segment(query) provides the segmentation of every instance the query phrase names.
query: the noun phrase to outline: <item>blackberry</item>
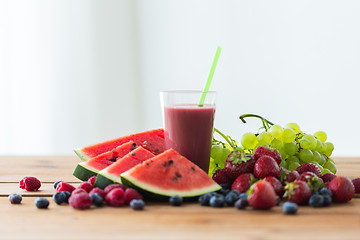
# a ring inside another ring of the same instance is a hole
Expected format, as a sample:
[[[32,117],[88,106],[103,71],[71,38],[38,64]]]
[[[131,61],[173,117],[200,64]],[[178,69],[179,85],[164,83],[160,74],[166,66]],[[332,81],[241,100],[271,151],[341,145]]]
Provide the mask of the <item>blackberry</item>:
[[[296,214],[298,209],[298,205],[296,203],[290,202],[285,202],[282,207],[282,209],[283,213],[288,214]]]
[[[93,193],[89,195],[92,199],[92,203],[96,206],[99,207],[103,206],[104,202],[102,197],[97,193]]]
[[[181,206],[183,202],[183,200],[181,196],[175,195],[173,197],[172,195],[169,199],[169,203],[173,206]]]
[[[53,195],[53,199],[56,204],[60,205],[65,202],[65,201],[67,197],[65,193],[66,192],[58,192]]]
[[[248,205],[248,203],[247,198],[241,198],[237,200],[234,205],[237,209],[245,209]]]
[[[133,199],[130,203],[130,207],[134,210],[143,210],[145,205],[145,202],[143,200]]]
[[[58,184],[63,181],[60,180],[58,181],[56,181],[53,186],[54,186],[54,189],[56,189]]]
[[[13,204],[20,204],[22,200],[22,195],[18,194],[10,194],[8,198],[12,205]]]
[[[203,195],[202,195],[198,198],[198,202],[199,202],[201,206],[209,206],[209,202],[210,198],[215,194],[213,193],[208,193]]]
[[[225,198],[224,196],[220,194],[215,194],[217,195],[212,196],[209,201],[210,206],[214,207],[219,208],[223,207],[225,203]]]
[[[225,197],[225,203],[229,206],[234,206],[234,204],[237,200],[238,199],[238,195],[234,192],[230,191]]]
[[[37,208],[42,209],[47,209],[49,205],[49,201],[45,198],[38,198],[35,200],[35,204]]]
[[[324,199],[322,195],[315,193],[317,194],[313,194],[310,198],[309,201],[309,205],[315,208],[322,207],[324,202]]]

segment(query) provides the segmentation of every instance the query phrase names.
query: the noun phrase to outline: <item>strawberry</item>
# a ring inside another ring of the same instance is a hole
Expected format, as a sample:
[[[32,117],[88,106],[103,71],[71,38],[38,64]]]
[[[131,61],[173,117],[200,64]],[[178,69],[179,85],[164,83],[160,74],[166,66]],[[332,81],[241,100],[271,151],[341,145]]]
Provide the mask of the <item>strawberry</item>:
[[[352,180],[352,182],[355,188],[355,193],[360,193],[360,177],[358,178],[356,178]]]
[[[267,156],[271,156],[276,161],[278,165],[280,164],[282,160],[280,152],[276,149],[270,147],[264,146],[260,146],[258,147],[257,147],[254,153],[254,156],[256,160],[262,156],[266,155]]]
[[[347,177],[341,176],[337,176],[337,177],[330,181],[328,185],[328,187],[331,191],[333,194],[333,201],[340,203],[344,203],[349,201],[354,197],[355,193],[355,188],[351,180]]]
[[[255,209],[270,209],[276,205],[276,194],[274,190],[274,189],[270,183],[263,180],[261,180],[253,184],[253,185],[248,192],[249,198],[248,196],[248,201],[249,205],[253,207]]]
[[[242,174],[238,177],[236,179],[232,185],[231,189],[239,191],[241,193],[243,193],[247,191],[256,180],[253,175],[252,173],[245,173],[243,174]]]
[[[228,156],[225,163],[225,169],[228,176],[233,180],[234,180],[239,176],[244,173],[252,173],[253,171],[256,160],[255,159],[252,154],[236,151],[232,151]]]
[[[282,198],[282,197],[284,193],[284,188],[282,184],[277,178],[270,176],[266,177],[263,179],[265,180],[271,184],[274,189],[274,190],[276,194],[277,195]]]
[[[327,173],[323,175],[321,176],[323,177],[321,177],[324,182],[324,183],[329,182],[332,180],[336,177],[336,175],[332,173]]]
[[[295,181],[300,175],[296,170],[291,171],[289,174],[288,173],[286,180],[285,178],[285,182],[289,182],[287,183]]]
[[[312,163],[305,163],[301,165],[295,170],[298,171],[300,175],[301,174],[305,172],[312,172],[314,173],[320,178],[322,175],[321,171],[318,166]]]
[[[75,189],[75,187],[70,184],[66,182],[61,182],[57,185],[56,189],[56,192],[60,192],[65,191],[72,193]]]
[[[288,200],[288,201],[296,203],[300,205],[304,205],[307,204],[312,194],[310,187],[308,186],[306,182],[297,180],[293,181],[295,182],[288,183],[285,187],[285,195],[284,195]]]
[[[98,176],[93,176],[91,177],[86,181],[89,182],[93,187],[96,180],[96,177]]]
[[[227,171],[224,169],[219,169],[221,170],[217,170],[213,175],[212,178],[216,183],[221,184],[225,184],[230,185],[234,182],[233,181],[227,174]]]
[[[256,162],[254,166],[254,176],[258,178],[264,178],[268,176],[271,176],[276,177],[279,175],[280,171],[279,165],[277,163],[272,157],[265,155],[263,156],[261,156]]]
[[[299,181],[303,181],[307,183],[310,188],[312,192],[316,192],[321,188],[325,186],[323,180],[316,175],[315,173],[311,172],[304,172],[296,179]]]

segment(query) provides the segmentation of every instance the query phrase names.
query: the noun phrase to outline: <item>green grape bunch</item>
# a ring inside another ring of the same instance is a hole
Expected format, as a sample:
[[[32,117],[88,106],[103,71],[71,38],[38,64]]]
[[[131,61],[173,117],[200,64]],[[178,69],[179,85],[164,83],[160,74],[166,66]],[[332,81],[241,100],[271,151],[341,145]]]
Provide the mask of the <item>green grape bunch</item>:
[[[240,116],[240,120],[244,123],[246,123],[245,118],[253,117],[261,119],[262,125],[258,133],[247,132],[243,134],[240,140],[241,146],[234,140],[215,129],[214,133],[220,134],[226,141],[226,143],[222,143],[222,142],[213,138],[213,143],[211,151],[210,168],[209,174],[223,168],[228,154],[234,150],[253,153],[258,146],[267,146],[276,149],[280,152],[282,159],[281,166],[289,170],[294,170],[302,164],[307,163],[314,163],[319,167],[323,174],[327,173],[331,173],[335,174],[337,170],[334,161],[331,157],[334,149],[333,143],[327,141],[327,134],[323,131],[318,131],[313,134],[309,134],[302,131],[297,123],[288,123],[283,127],[268,120],[258,115],[252,114],[245,114]]]

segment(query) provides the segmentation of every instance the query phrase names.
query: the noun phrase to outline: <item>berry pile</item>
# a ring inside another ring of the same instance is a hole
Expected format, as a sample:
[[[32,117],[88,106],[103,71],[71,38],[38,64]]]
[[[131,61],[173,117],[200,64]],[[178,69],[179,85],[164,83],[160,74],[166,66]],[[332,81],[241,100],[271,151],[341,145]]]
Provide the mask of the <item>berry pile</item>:
[[[283,208],[284,213],[293,214],[297,212],[297,205],[309,205],[315,207],[325,207],[331,205],[332,202],[342,203],[350,201],[354,196],[355,192],[359,192],[360,188],[360,178],[356,178],[351,181],[348,177],[338,176],[332,173],[326,172],[324,175],[318,165],[314,163],[304,163],[293,170],[286,169],[280,165],[283,161],[280,152],[276,149],[266,146],[258,146],[255,150],[253,154],[242,151],[232,151],[228,156],[224,164],[224,168],[216,170],[212,177],[217,183],[223,186],[223,189],[216,193],[209,193],[199,197],[199,203],[204,206],[222,207],[226,205],[242,209],[249,205],[254,209],[270,209],[279,204],[281,200],[287,201]]]
[[[336,174],[337,169],[336,168],[335,163],[331,156],[335,146],[331,142],[327,142],[327,134],[322,131],[315,132],[313,135],[304,133],[296,123],[289,123],[284,128],[279,125],[274,124],[266,119],[260,116],[252,114],[246,114],[239,117],[246,124],[245,118],[250,117],[255,117],[261,119],[262,123],[261,131],[257,134],[249,132],[243,134],[240,140],[241,145],[230,137],[225,135],[215,128],[215,132],[223,137],[226,141],[226,144],[214,138],[211,151],[210,170],[210,174],[212,174],[218,170],[225,167],[227,157],[231,151],[236,151],[248,153],[254,153],[259,146],[266,146],[278,150],[281,156],[281,162],[278,162],[280,166],[290,170],[295,170],[301,165],[305,163],[312,163],[318,166],[322,174],[329,173]],[[273,156],[277,161],[279,160],[278,156]]]

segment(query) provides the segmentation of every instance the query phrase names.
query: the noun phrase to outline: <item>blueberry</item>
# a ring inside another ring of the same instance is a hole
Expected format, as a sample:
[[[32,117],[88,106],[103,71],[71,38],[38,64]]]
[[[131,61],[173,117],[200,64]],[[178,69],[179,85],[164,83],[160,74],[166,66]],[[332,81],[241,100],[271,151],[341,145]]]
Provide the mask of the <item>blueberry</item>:
[[[222,188],[216,192],[223,195],[224,195],[224,196],[230,192],[230,189]]]
[[[283,213],[288,214],[296,214],[298,209],[298,205],[296,203],[290,202],[286,202],[282,205],[282,209]]]
[[[98,207],[99,207],[103,206],[104,202],[102,197],[97,193],[93,193],[89,195],[92,199],[93,204]]]
[[[237,190],[232,190],[228,193],[232,193],[237,195],[238,197],[240,194],[241,193]]]
[[[8,198],[11,203],[14,204],[20,204],[22,200],[22,195],[18,194],[10,194]]]
[[[60,205],[65,202],[67,196],[66,195],[64,192],[58,192],[53,195],[53,199],[56,204]]]
[[[134,210],[143,210],[145,205],[145,202],[143,200],[139,200],[135,199],[130,202],[130,207]]]
[[[234,205],[237,209],[245,209],[248,205],[248,203],[247,198],[241,198],[237,200]]]
[[[209,206],[209,202],[210,198],[216,193],[209,193],[202,195],[198,198],[198,202],[199,202],[201,206]]]
[[[281,201],[282,200],[280,196],[277,195],[276,198],[276,206],[280,206],[279,205]]]
[[[225,198],[224,196],[220,194],[215,194],[217,195],[212,196],[209,201],[210,206],[218,208],[223,207],[225,203]]]
[[[332,200],[331,196],[327,195],[323,195],[323,205],[324,207],[329,206],[331,205],[332,201]]]
[[[225,203],[229,206],[234,206],[234,204],[237,200],[238,199],[238,195],[235,193],[231,191],[225,196]]]
[[[65,199],[64,202],[66,203],[70,203],[68,202],[70,195],[71,197],[71,193],[67,191],[62,191],[65,195]]]
[[[35,203],[36,207],[40,209],[44,209],[48,208],[49,204],[49,201],[47,199],[43,198],[37,198],[35,201]]]
[[[54,186],[54,189],[56,189],[58,184],[63,181],[60,180],[58,181],[56,181],[53,186]]]
[[[310,197],[309,201],[309,205],[315,208],[322,207],[324,202],[324,199],[322,195],[318,194],[314,194]]]
[[[319,192],[319,194],[324,196],[327,195],[331,197],[332,197],[333,194],[332,194],[331,190],[325,187],[323,188],[321,188]]]
[[[246,199],[246,201],[248,197],[247,193],[241,193],[240,195],[239,193],[238,199]]]
[[[173,195],[175,196],[171,196],[169,199],[169,203],[173,206],[178,206],[182,205],[183,201],[182,197],[177,195]]]
[[[228,184],[220,184],[220,185],[223,189],[227,189],[230,190],[231,188],[232,187]]]

